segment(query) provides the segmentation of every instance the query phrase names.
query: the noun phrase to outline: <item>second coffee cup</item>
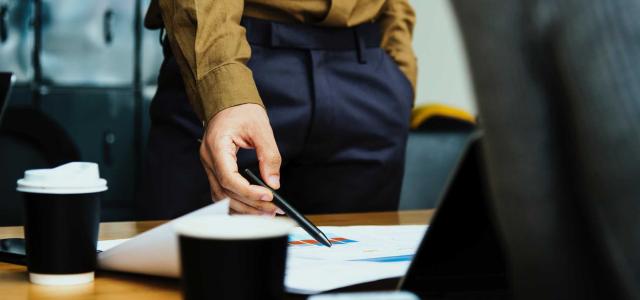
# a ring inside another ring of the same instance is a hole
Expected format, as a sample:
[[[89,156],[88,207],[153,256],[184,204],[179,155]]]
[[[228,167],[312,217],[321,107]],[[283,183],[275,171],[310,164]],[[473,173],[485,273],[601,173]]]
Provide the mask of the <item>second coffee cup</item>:
[[[288,235],[296,223],[288,219],[253,216],[209,216],[207,217],[195,217],[179,222],[175,227],[179,241],[183,294],[185,299],[250,300],[256,299],[271,300],[281,299],[284,295],[284,282]]]

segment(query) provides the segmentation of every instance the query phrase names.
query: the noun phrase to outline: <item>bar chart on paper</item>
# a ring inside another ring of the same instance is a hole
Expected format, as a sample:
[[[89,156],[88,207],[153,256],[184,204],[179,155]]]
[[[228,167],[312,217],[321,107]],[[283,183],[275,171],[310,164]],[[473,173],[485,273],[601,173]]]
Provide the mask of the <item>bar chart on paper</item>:
[[[307,234],[296,233],[289,236],[289,245],[292,247],[299,247],[314,246],[325,247],[324,245],[312,238]],[[338,236],[332,233],[325,233],[325,234],[330,241],[331,241],[332,245],[339,245],[353,243],[357,243],[358,241]]]
[[[409,226],[360,226],[338,227],[319,227],[334,244],[329,248],[324,246],[314,240],[299,227],[289,235],[286,287],[291,292],[310,294],[364,282],[402,276],[406,271],[426,230],[426,226]]]
[[[426,226],[352,226],[350,227],[320,227],[334,245],[330,248],[324,247],[299,228],[289,236],[289,254],[294,257],[309,259],[352,261],[387,262],[410,261],[426,229]]]

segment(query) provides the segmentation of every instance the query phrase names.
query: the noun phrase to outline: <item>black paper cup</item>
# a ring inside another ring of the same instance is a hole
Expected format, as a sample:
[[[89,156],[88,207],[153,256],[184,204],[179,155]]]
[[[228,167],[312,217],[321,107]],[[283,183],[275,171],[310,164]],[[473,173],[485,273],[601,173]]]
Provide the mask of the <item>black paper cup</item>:
[[[210,216],[206,217],[195,217],[176,223],[175,228],[178,235],[182,280],[183,299],[209,299],[224,300],[228,299],[241,300],[258,299],[269,300],[282,299],[284,295],[284,282],[288,235],[295,225],[290,219],[254,216]]]
[[[29,170],[25,172],[25,178],[19,180],[17,190],[23,193],[25,210],[25,231],[27,262],[30,281],[35,284],[50,285],[69,285],[87,283],[93,281],[96,267],[96,253],[100,216],[100,194],[107,189],[106,180],[99,178],[98,165],[91,163],[74,162],[52,169]]]

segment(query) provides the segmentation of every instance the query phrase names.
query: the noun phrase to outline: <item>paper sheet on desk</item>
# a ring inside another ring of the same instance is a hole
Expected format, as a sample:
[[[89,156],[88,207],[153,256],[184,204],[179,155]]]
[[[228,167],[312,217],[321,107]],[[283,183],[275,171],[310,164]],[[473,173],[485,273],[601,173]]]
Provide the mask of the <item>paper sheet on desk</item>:
[[[289,258],[287,262],[287,271],[285,281],[285,285],[288,292],[299,294],[314,294],[327,291],[358,284],[391,278],[400,277],[405,274],[411,262],[382,263],[341,261],[343,262],[329,261],[329,262],[313,260],[293,258]]]
[[[223,200],[168,222],[143,233],[131,239],[118,242],[99,242],[98,249],[102,251],[98,256],[98,265],[102,269],[168,277],[179,277],[180,267],[179,269],[177,237],[172,227],[176,221],[195,216],[216,215],[228,214],[229,210],[229,200]]]
[[[427,227],[420,225],[410,225],[406,226],[377,226],[319,227],[333,242],[332,248],[320,246],[298,227],[290,236],[290,242],[285,283],[288,291],[303,294],[313,294],[361,283],[402,276],[405,274]]]
[[[426,229],[426,226],[362,226],[340,227],[320,227],[335,244],[330,248],[317,245],[302,229],[296,228],[290,236],[290,242],[285,283],[287,290],[294,293],[312,294],[356,284],[404,275]],[[100,241],[97,247],[104,252],[99,254],[99,264],[101,269],[169,277],[179,277],[177,239],[171,227],[172,221],[128,240]],[[226,214],[228,210],[228,203],[211,205],[180,218],[198,215],[215,214]]]

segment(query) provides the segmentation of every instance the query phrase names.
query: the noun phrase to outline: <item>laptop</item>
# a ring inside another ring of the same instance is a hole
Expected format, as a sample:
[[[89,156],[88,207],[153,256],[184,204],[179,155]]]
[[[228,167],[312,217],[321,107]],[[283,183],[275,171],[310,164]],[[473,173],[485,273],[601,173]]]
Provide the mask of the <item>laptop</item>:
[[[399,289],[410,291],[424,298],[431,299],[445,298],[466,299],[488,298],[493,299],[510,299],[507,279],[505,255],[499,240],[483,180],[481,161],[481,134],[477,133],[472,135],[448,183],[443,196],[408,271],[399,284]]]
[[[4,72],[0,72],[0,124],[1,124],[4,112],[6,108],[8,101],[11,89],[12,84],[14,80],[14,77],[12,73]]]

